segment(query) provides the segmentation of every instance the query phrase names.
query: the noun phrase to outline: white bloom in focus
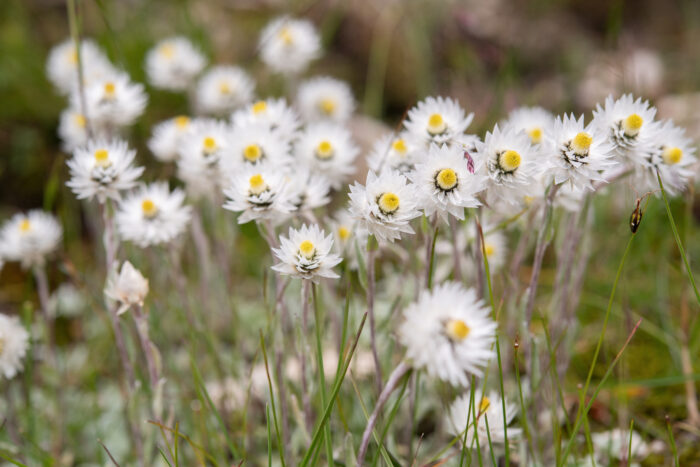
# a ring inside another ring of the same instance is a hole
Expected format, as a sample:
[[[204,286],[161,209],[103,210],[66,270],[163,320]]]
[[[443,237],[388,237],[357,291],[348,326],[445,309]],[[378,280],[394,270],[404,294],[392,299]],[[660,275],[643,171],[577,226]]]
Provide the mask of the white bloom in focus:
[[[322,206],[327,205],[330,201],[329,195],[331,188],[330,182],[324,175],[313,172],[303,165],[301,166],[288,169],[286,177],[287,189],[290,201],[295,207],[297,212],[305,213]]]
[[[56,250],[62,238],[62,227],[54,216],[40,210],[32,210],[25,214],[21,213],[15,215],[4,223],[0,232],[0,255],[4,260],[21,262],[22,267],[27,268],[37,265],[43,265],[47,256]]]
[[[134,305],[141,307],[149,290],[149,282],[129,261],[125,261],[122,265],[121,269],[118,273],[116,265],[112,270],[108,279],[104,292],[106,296],[110,299],[120,303],[120,307],[117,311],[117,315],[121,315]]]
[[[109,128],[126,126],[134,122],[144,112],[148,99],[142,84],[132,82],[126,73],[118,71],[92,81],[86,86],[84,91],[87,116],[92,124]],[[73,108],[81,108],[81,94],[75,90],[71,95],[70,101]]]
[[[397,172],[386,171],[378,176],[371,171],[367,174],[366,186],[356,183],[350,186],[350,212],[353,217],[358,220],[360,227],[364,228],[378,240],[391,242],[400,238],[402,233],[413,234],[414,232],[410,224],[411,220],[421,215],[417,208],[417,202],[414,187],[407,183],[407,178]]]
[[[354,109],[354,99],[349,85],[343,81],[328,77],[316,77],[301,83],[297,92],[297,104],[303,118],[308,122],[323,120],[331,120],[340,123],[347,121],[351,116]]]
[[[415,167],[415,163],[420,160],[426,151],[424,145],[419,141],[409,132],[403,131],[399,135],[389,134],[385,135],[377,140],[373,145],[370,153],[367,158],[368,168],[376,173],[380,173],[386,170],[390,171],[394,170],[406,175],[412,171]]]
[[[201,113],[218,115],[231,112],[236,108],[252,101],[255,84],[249,75],[239,67],[231,66],[215,66],[207,72],[198,82],[196,92],[196,105]]]
[[[122,239],[133,242],[143,248],[154,245],[170,242],[184,231],[191,218],[191,207],[184,205],[185,193],[178,188],[170,192],[167,182],[157,182],[147,185],[143,185],[125,197],[121,203],[115,217],[117,229]]]
[[[618,164],[614,159],[613,147],[604,133],[591,124],[585,127],[583,115],[578,120],[572,115],[566,115],[562,118],[557,117],[552,128],[552,135],[551,144],[546,145],[546,150],[552,161],[553,168],[547,174],[549,178],[553,178],[555,184],[559,184],[569,181],[572,186],[593,190],[592,181],[606,181],[602,173]]]
[[[106,199],[120,200],[120,191],[129,189],[135,186],[137,180],[144,171],[144,167],[134,167],[133,163],[136,152],[129,149],[126,142],[121,140],[105,141],[89,141],[85,147],[79,148],[74,152],[73,158],[67,162],[70,172],[71,178],[66,184],[76,194],[78,199],[91,199],[96,196],[102,204]]]
[[[235,111],[232,115],[232,120],[234,127],[243,127],[253,123],[260,123],[266,125],[280,137],[288,141],[292,141],[295,137],[300,125],[299,117],[293,109],[289,107],[285,99],[275,99],[271,98],[266,100],[260,100],[248,105],[242,109]]]
[[[531,144],[537,148],[551,137],[555,117],[552,113],[540,107],[519,107],[510,112],[507,119],[502,126],[512,126],[518,132],[524,132],[530,139]]]
[[[449,146],[439,146],[432,144],[424,162],[416,165],[415,170],[409,176],[418,193],[419,203],[428,218],[435,213],[446,223],[450,214],[461,220],[464,219],[464,208],[478,207],[480,203],[475,196],[486,187],[486,177],[477,173],[475,166],[470,168],[461,148],[457,145]]]
[[[246,167],[231,177],[231,186],[223,191],[227,198],[223,206],[227,210],[241,213],[238,219],[239,225],[253,220],[266,219],[274,220],[296,209],[290,199],[285,180],[285,175],[275,168],[262,167]]]
[[[619,155],[632,157],[637,156],[637,152],[646,148],[650,138],[654,134],[658,124],[654,120],[657,109],[649,105],[649,101],[642,101],[640,97],[635,100],[632,94],[626,94],[615,101],[611,95],[607,97],[602,107],[599,103],[593,113],[593,124],[601,130],[608,138]]]
[[[262,164],[267,164],[282,169],[293,162],[290,152],[291,148],[288,140],[281,137],[265,123],[247,123],[232,127],[233,131],[228,135],[226,148],[221,152],[220,165],[223,173],[230,176],[245,166],[254,166]]]
[[[355,171],[354,161],[360,151],[353,141],[350,132],[338,124],[327,122],[311,123],[301,134],[294,147],[294,152],[298,161],[305,163],[313,170],[326,176],[330,181],[334,189],[339,190]]]
[[[172,162],[178,159],[180,149],[185,138],[193,132],[193,122],[188,116],[178,116],[159,123],[153,127],[151,138],[148,141],[148,147],[157,159],[163,162]]]
[[[415,368],[424,369],[432,377],[436,377],[453,385],[465,387],[469,384],[469,375],[481,376],[486,365],[495,354],[492,345],[495,339],[497,325],[490,317],[490,311],[483,301],[478,299],[473,289],[466,289],[460,284],[453,282],[446,282],[430,290],[422,291],[417,302],[410,305],[403,311],[404,319],[398,329],[398,339],[406,349],[406,356]]]
[[[285,16],[274,20],[263,29],[259,42],[260,53],[262,61],[273,71],[285,74],[297,74],[304,70],[312,60],[316,59],[321,54],[321,47],[320,38],[313,24],[307,20],[297,20]]]
[[[465,116],[465,112],[456,101],[450,98],[436,97],[429,97],[425,100],[420,102],[408,112],[404,125],[408,131],[421,141],[426,142],[426,148],[429,143],[443,144],[451,144],[456,137],[462,135],[473,119],[473,112]]]
[[[78,54],[73,40],[69,38],[61,44],[53,47],[48,57],[46,66],[48,78],[62,94],[67,95],[78,86]],[[80,55],[82,66],[84,83],[87,85],[97,78],[114,72],[114,68],[102,51],[93,40],[83,40],[80,45]]]
[[[447,417],[448,433],[460,439],[459,446],[461,446],[466,429],[466,446],[470,449],[476,449],[474,421],[476,414],[476,431],[478,435],[478,442],[482,449],[488,449],[489,444],[501,446],[505,444],[503,402],[499,394],[494,391],[490,391],[487,397],[484,393],[475,387],[473,399],[471,393],[458,397],[450,406]],[[509,425],[517,413],[517,406],[505,400],[505,421]],[[518,428],[508,428],[507,435],[509,442],[519,438],[523,431]],[[488,421],[488,430],[485,426]]]
[[[188,193],[195,197],[205,197],[212,198],[219,189],[222,179],[220,167],[220,159],[228,148],[230,128],[226,123],[220,121],[208,119],[199,119],[192,123],[192,130],[183,136],[179,152],[180,157],[177,161],[178,170],[177,175],[186,185]]]
[[[206,59],[198,49],[187,39],[183,37],[171,37],[161,41],[147,53],[145,65],[146,72],[149,81],[154,87],[174,91],[182,91],[187,89],[206,64]]]
[[[280,247],[272,249],[275,255],[281,262],[271,267],[282,275],[289,275],[317,282],[321,277],[332,278],[340,277],[331,269],[341,262],[342,258],[331,252],[333,244],[332,234],[327,236],[316,224],[310,226],[304,225],[298,230],[290,228],[288,237],[280,236]]]
[[[0,314],[0,375],[7,379],[12,379],[17,373],[23,369],[22,359],[25,357],[29,342],[29,334],[17,317]]]

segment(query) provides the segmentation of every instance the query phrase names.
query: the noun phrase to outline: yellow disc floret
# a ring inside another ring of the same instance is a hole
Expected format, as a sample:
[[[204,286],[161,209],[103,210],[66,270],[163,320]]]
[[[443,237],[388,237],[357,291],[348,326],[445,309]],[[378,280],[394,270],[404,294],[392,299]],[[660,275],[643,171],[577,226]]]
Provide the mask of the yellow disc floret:
[[[142,210],[144,217],[148,218],[152,218],[156,216],[158,212],[158,209],[155,203],[150,199],[144,199],[141,204]]]
[[[108,82],[104,84],[104,93],[106,98],[112,98],[115,96],[116,88],[115,84],[112,82]]]
[[[665,147],[663,150],[662,155],[665,163],[669,165],[673,165],[678,163],[682,160],[683,152],[679,147]]]
[[[495,249],[494,245],[487,243],[484,246],[484,248],[487,258],[490,257],[494,254],[495,250]]]
[[[501,168],[506,172],[513,172],[520,166],[521,162],[521,158],[520,154],[516,151],[512,150],[506,150],[500,154],[498,161]]]
[[[299,244],[299,253],[307,259],[311,259],[314,256],[315,252],[315,247],[313,243],[309,240],[305,240]]]
[[[256,174],[251,176],[249,180],[249,190],[252,194],[257,195],[261,194],[268,189],[268,187],[263,178],[261,174]]]
[[[29,219],[26,218],[22,220],[19,226],[20,231],[24,233],[28,232],[31,228],[31,224],[29,220]]]
[[[529,136],[532,143],[535,144],[539,144],[542,140],[543,133],[541,128],[539,127],[534,127],[527,131],[528,136]]]
[[[635,113],[630,115],[625,119],[624,119],[622,124],[625,135],[632,137],[637,135],[643,124],[643,118]]]
[[[285,45],[289,46],[292,45],[293,41],[293,36],[289,28],[285,27],[279,31],[279,37]]]
[[[346,227],[341,225],[338,229],[338,235],[340,239],[344,241],[348,239],[349,238],[351,234],[350,230]]]
[[[171,59],[175,54],[175,48],[172,44],[168,43],[162,45],[159,49],[159,53],[162,55],[166,58]]]
[[[463,320],[456,319],[452,319],[447,322],[446,327],[446,333],[452,340],[457,341],[461,341],[465,339],[470,333],[470,329],[467,325]]]
[[[579,132],[571,141],[571,147],[575,154],[580,156],[584,156],[588,155],[589,150],[593,140],[591,135],[585,132]]]
[[[262,150],[259,145],[255,144],[251,144],[246,146],[243,151],[243,155],[246,160],[250,162],[257,162],[261,158],[263,154]]]
[[[232,89],[228,82],[224,81],[220,82],[218,87],[219,89],[220,94],[227,95],[228,95],[232,93]]]
[[[447,126],[441,114],[435,113],[429,116],[427,129],[430,134],[434,135],[441,134],[445,132],[447,128]]]
[[[212,137],[208,136],[203,139],[203,148],[206,153],[210,153],[214,152],[217,148],[217,144],[215,139]]]
[[[318,104],[318,108],[326,115],[331,116],[335,111],[337,106],[335,100],[328,98],[322,98]]]
[[[402,155],[405,155],[408,149],[404,140],[402,139],[396,139],[392,144],[392,149],[396,152]]]
[[[484,396],[481,401],[479,407],[479,413],[483,413],[487,411],[490,406],[490,402],[489,398]]]
[[[94,153],[95,165],[98,167],[104,167],[102,168],[108,167],[112,164],[109,158],[109,152],[105,149],[97,149]]]
[[[190,118],[186,116],[179,116],[174,119],[175,124],[178,129],[182,130],[188,127],[190,122]]]
[[[458,183],[458,178],[456,173],[453,169],[448,168],[440,170],[435,177],[435,182],[438,187],[443,190],[446,191],[454,189]]]
[[[332,158],[334,153],[334,149],[331,143],[326,140],[322,140],[318,145],[316,149],[316,157],[320,159],[326,160]]]
[[[253,114],[258,115],[267,111],[267,105],[266,101],[258,101],[253,104],[252,109]]]
[[[377,200],[378,205],[381,211],[386,214],[393,213],[399,209],[400,201],[399,197],[395,194],[390,192],[386,192],[379,196]]]
[[[76,125],[82,128],[85,128],[86,124],[86,120],[84,116],[81,114],[75,114],[74,117],[74,121]]]

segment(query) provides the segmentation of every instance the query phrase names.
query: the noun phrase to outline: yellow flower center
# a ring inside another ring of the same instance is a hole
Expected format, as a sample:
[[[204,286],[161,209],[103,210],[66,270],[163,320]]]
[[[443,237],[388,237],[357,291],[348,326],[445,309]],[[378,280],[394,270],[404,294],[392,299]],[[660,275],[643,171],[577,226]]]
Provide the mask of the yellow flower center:
[[[678,163],[682,160],[683,152],[679,147],[664,147],[662,155],[665,163],[669,165],[673,165]]]
[[[286,46],[288,46],[292,45],[293,41],[293,36],[289,28],[285,27],[279,31],[279,37]]]
[[[105,97],[109,98],[113,98],[115,95],[116,87],[114,83],[112,82],[108,82],[104,84],[104,91]]]
[[[82,128],[84,128],[86,125],[86,121],[85,117],[81,114],[75,114],[74,117],[74,121],[76,125]]]
[[[203,146],[204,150],[206,153],[210,153],[214,152],[217,148],[216,140],[212,137],[208,136],[203,139]]]
[[[495,251],[495,247],[491,244],[486,243],[484,246],[484,248],[487,258],[492,256],[493,255]]]
[[[99,167],[103,167],[103,168],[111,166],[111,161],[109,159],[109,152],[105,149],[97,149],[94,153],[95,165]]]
[[[179,116],[174,119],[176,127],[181,130],[183,130],[188,127],[190,122],[190,118],[186,116]]]
[[[256,174],[251,176],[249,180],[249,190],[252,194],[257,195],[261,194],[268,189],[268,187],[263,178],[261,174]]]
[[[623,127],[625,135],[630,136],[636,136],[643,124],[643,118],[639,115],[635,113],[628,116],[623,122]]]
[[[174,57],[175,53],[175,49],[173,45],[168,43],[169,44],[163,44],[159,49],[159,53],[165,57],[165,58],[170,59]]]
[[[31,228],[31,224],[29,220],[30,219],[24,219],[22,220],[19,226],[20,231],[23,233],[24,233],[28,232]]]
[[[484,396],[481,401],[479,407],[479,413],[483,413],[487,411],[490,406],[490,402],[489,398]]]
[[[322,140],[318,145],[316,149],[316,157],[325,160],[329,159],[333,156],[334,150],[332,144],[326,140]]]
[[[232,93],[232,90],[230,85],[226,82],[222,81],[223,82],[220,82],[218,87],[221,94],[228,95]]]
[[[453,189],[458,183],[458,178],[456,173],[453,169],[447,168],[439,171],[436,176],[435,180],[438,187],[445,191]]]
[[[591,135],[585,132],[578,132],[571,142],[571,148],[573,149],[574,153],[580,156],[585,156],[587,155],[593,140]]]
[[[521,162],[521,157],[519,153],[513,150],[505,150],[499,157],[499,163],[502,169],[507,172],[512,172],[516,170],[520,166]]]
[[[456,319],[452,319],[447,322],[446,329],[447,334],[452,340],[457,341],[461,341],[465,339],[470,333],[470,329],[467,325],[463,320]]]
[[[267,111],[267,103],[264,101],[259,101],[255,103],[254,103],[252,107],[252,110],[253,114],[258,115]]]
[[[403,155],[407,152],[408,149],[403,139],[396,139],[392,144],[392,148],[394,151]]]
[[[244,158],[248,161],[253,163],[258,161],[261,157],[263,153],[260,147],[256,144],[250,144],[244,148],[243,153]]]
[[[400,203],[399,197],[395,194],[390,192],[386,192],[379,197],[377,201],[379,207],[382,212],[387,213],[392,213],[398,210]]]
[[[338,228],[338,235],[340,239],[344,241],[348,239],[349,238],[351,234],[350,230],[346,227],[342,226]]]
[[[310,259],[314,256],[315,252],[315,247],[314,245],[311,241],[307,240],[302,241],[299,246],[299,251],[301,255],[305,257],[306,259]]]
[[[442,115],[435,113],[430,116],[428,122],[428,127],[427,129],[430,134],[435,135],[443,133],[446,131],[447,127]]]
[[[336,108],[336,103],[333,99],[329,98],[324,98],[319,101],[318,108],[325,114],[329,116],[335,112]]]
[[[68,59],[68,60],[72,65],[76,65],[78,62],[78,55],[77,51],[73,48],[73,49],[69,51],[67,55]]]
[[[527,133],[530,138],[532,143],[535,144],[539,144],[542,140],[543,133],[541,128],[539,127],[534,127],[527,131]]]
[[[141,204],[142,210],[144,217],[148,218],[152,218],[158,213],[158,209],[154,202],[149,199],[144,199]]]

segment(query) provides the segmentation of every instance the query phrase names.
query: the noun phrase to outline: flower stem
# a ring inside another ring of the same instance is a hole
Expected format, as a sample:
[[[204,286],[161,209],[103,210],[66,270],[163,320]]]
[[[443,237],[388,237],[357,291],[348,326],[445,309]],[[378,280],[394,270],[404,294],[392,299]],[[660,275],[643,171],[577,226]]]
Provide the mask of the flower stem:
[[[378,394],[382,392],[382,381],[381,366],[378,354],[376,342],[376,330],[374,308],[375,282],[375,266],[376,248],[368,244],[372,241],[372,237],[368,240],[367,261],[367,288],[366,292],[367,310],[369,316],[371,348],[375,365],[376,385]]]
[[[156,391],[159,380],[159,374],[157,365],[154,358],[154,346],[149,337],[148,328],[148,322],[141,306],[137,305],[133,307],[133,308],[137,331],[141,346],[144,353],[148,369],[151,387],[154,392]]]

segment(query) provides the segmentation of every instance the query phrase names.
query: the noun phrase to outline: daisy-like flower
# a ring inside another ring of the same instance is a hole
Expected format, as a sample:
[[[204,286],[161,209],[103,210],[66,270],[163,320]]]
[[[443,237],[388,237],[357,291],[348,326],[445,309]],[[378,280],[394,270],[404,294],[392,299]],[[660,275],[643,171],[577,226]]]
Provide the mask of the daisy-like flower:
[[[420,102],[408,112],[407,119],[403,122],[406,129],[427,145],[431,143],[442,144],[450,144],[453,139],[464,132],[473,119],[473,112],[465,116],[465,112],[456,101],[450,98],[436,97],[429,97],[425,100]]]
[[[417,164],[414,171],[409,176],[418,192],[419,203],[428,218],[436,213],[446,223],[450,214],[459,219],[464,219],[464,208],[476,207],[481,204],[475,196],[486,187],[486,177],[477,173],[475,168],[470,168],[461,148],[457,145],[449,146],[439,146],[432,144],[429,150],[428,156],[423,163]]]
[[[320,38],[313,24],[307,20],[299,20],[284,16],[274,20],[264,28],[260,36],[259,45],[262,60],[269,68],[275,72],[286,74],[297,74],[304,70],[312,60],[316,59],[321,54],[321,47]]]
[[[478,441],[480,446],[498,445],[499,447],[505,444],[503,402],[499,394],[491,390],[487,396],[475,388],[474,401],[469,393],[459,397],[451,404],[447,416],[447,425],[449,433],[463,440],[466,429],[466,447],[472,449],[476,449],[474,422],[476,414],[476,432],[478,436]],[[518,411],[515,404],[509,403],[506,399],[505,408],[505,421],[509,426]],[[508,428],[507,435],[509,442],[519,438],[522,432],[520,428]]]
[[[303,118],[308,122],[323,120],[332,120],[341,123],[347,121],[351,116],[354,109],[354,99],[349,85],[343,81],[328,77],[317,77],[302,83],[299,87],[297,94],[297,104]]]
[[[552,138],[547,150],[551,158],[553,167],[547,176],[551,176],[557,185],[569,181],[574,187],[593,189],[592,181],[605,181],[605,177],[601,174],[618,164],[614,159],[613,147],[604,133],[591,124],[585,127],[583,115],[578,120],[572,115],[566,115],[562,118],[557,117],[552,128]]]
[[[378,176],[371,170],[367,175],[366,186],[356,183],[350,186],[350,214],[359,221],[359,226],[365,229],[379,240],[392,242],[400,238],[402,233],[413,234],[413,230],[409,223],[413,219],[421,215],[417,208],[417,201],[413,186],[408,184],[405,176],[393,171],[385,171]]]
[[[651,446],[644,442],[643,438],[635,431],[624,430],[617,428],[606,432],[600,432],[591,434],[591,441],[593,445],[595,454],[601,465],[609,465],[613,464],[610,460],[615,459],[619,461],[626,460],[629,466],[640,465],[634,462],[630,463],[631,459],[626,459],[631,449],[632,459],[640,461],[646,458],[652,451]]]
[[[310,226],[304,225],[298,230],[290,227],[288,237],[280,236],[280,247],[271,249],[280,262],[271,268],[283,275],[288,275],[318,282],[321,277],[336,278],[341,277],[331,269],[341,262],[342,258],[331,252],[333,244],[333,238],[331,234],[327,236],[316,224]]]
[[[52,48],[47,60],[47,74],[49,79],[62,94],[67,95],[78,85],[78,54],[73,39],[68,39],[62,43]],[[92,80],[104,75],[114,73],[114,68],[102,51],[93,40],[83,40],[80,44],[80,55],[83,71],[83,77],[85,84],[89,84]]]
[[[404,310],[404,319],[398,329],[399,340],[406,349],[406,356],[415,368],[425,369],[431,377],[436,377],[455,386],[467,386],[469,382],[468,375],[482,376],[483,368],[495,354],[491,347],[494,340],[497,325],[489,316],[489,309],[482,300],[478,299],[473,289],[465,289],[460,283],[448,282],[428,290],[422,291],[417,301]]]
[[[21,213],[15,215],[6,222],[0,231],[0,257],[8,261],[16,261],[21,263],[22,267],[26,268],[43,265],[47,257],[57,249],[62,237],[62,227],[54,216],[39,210],[32,210],[25,214]]]
[[[70,170],[71,179],[65,184],[77,195],[78,199],[91,199],[96,196],[101,204],[108,198],[118,200],[120,199],[120,191],[126,190],[135,186],[137,180],[144,171],[144,167],[134,167],[133,164],[136,152],[129,149],[125,141],[117,140],[110,141],[98,140],[89,142],[86,146],[77,149],[72,158],[67,163]]]
[[[118,302],[120,306],[117,311],[117,316],[124,313],[133,305],[142,306],[149,289],[149,282],[129,261],[125,261],[122,265],[121,270],[118,272],[116,265],[111,272],[106,285],[104,292],[107,297],[112,300]]]
[[[338,124],[327,122],[319,122],[308,125],[299,138],[294,147],[294,152],[298,160],[305,163],[313,170],[326,176],[330,181],[334,189],[339,190],[347,180],[355,171],[354,161],[360,151],[353,141],[350,132]]]
[[[352,215],[347,210],[340,210],[330,222],[330,227],[334,237],[334,247],[337,253],[347,261],[349,268],[355,270],[358,266],[358,260],[357,255],[358,251],[364,251],[367,241],[368,233]]]
[[[229,113],[236,108],[252,101],[255,84],[249,75],[239,67],[231,66],[215,66],[207,72],[198,82],[196,92],[196,105],[200,112],[208,114],[220,115],[225,113]]]
[[[611,96],[607,97],[602,107],[599,103],[593,113],[593,124],[599,128],[609,139],[618,154],[624,156],[636,156],[639,150],[646,148],[650,137],[654,134],[658,124],[654,120],[657,109],[649,105],[649,101],[642,101],[640,97],[635,100],[632,94],[626,94],[616,100]]]
[[[404,131],[398,135],[388,134],[380,138],[374,143],[371,151],[367,158],[367,162],[370,169],[376,173],[380,173],[386,170],[394,170],[406,175],[414,169],[416,163],[424,152],[424,147],[411,133]]]
[[[195,197],[211,197],[218,190],[222,177],[219,162],[228,147],[230,128],[226,123],[217,120],[201,119],[193,123],[192,131],[183,136],[179,151],[178,168],[178,177],[185,182],[189,193]]]
[[[145,67],[149,82],[155,87],[168,90],[179,91],[187,89],[206,64],[206,60],[202,53],[187,39],[183,37],[171,37],[161,41],[147,53]]]
[[[63,150],[67,152],[72,152],[78,147],[85,145],[88,141],[87,122],[85,116],[79,111],[71,107],[69,107],[61,113],[58,130],[59,137],[62,141]],[[93,128],[93,131],[98,130]]]
[[[115,72],[92,81],[85,89],[85,101],[87,117],[98,126],[104,126],[109,128],[126,126],[134,122],[143,112],[146,106],[147,98],[142,84],[132,82],[125,72]],[[71,107],[76,108],[81,108],[81,98],[79,92],[72,92],[71,97]]]
[[[330,181],[323,175],[313,172],[304,166],[300,166],[288,171],[286,178],[287,188],[291,203],[295,206],[297,212],[306,213],[314,209],[325,205],[330,202],[329,194],[331,189]]]
[[[527,134],[531,143],[535,148],[539,148],[551,135],[555,117],[552,113],[540,107],[519,107],[510,112],[507,119],[502,126],[512,126],[518,132],[523,132]]]
[[[282,138],[265,123],[248,123],[235,126],[227,139],[227,145],[221,155],[220,164],[223,173],[230,175],[244,166],[254,166],[262,164],[268,164],[282,169],[293,162],[290,152],[291,148],[288,140]]]
[[[17,317],[0,314],[0,374],[7,379],[12,379],[17,373],[23,369],[22,361],[26,354],[29,343],[29,334]]]
[[[115,217],[117,229],[122,239],[133,242],[143,248],[154,245],[170,242],[184,231],[191,218],[191,207],[184,205],[185,193],[178,189],[170,191],[167,182],[158,182],[147,185],[142,185],[132,193],[128,194],[120,204]]]
[[[489,180],[489,204],[499,200],[516,205],[521,204],[530,193],[537,176],[546,168],[544,162],[536,157],[527,135],[522,132],[516,132],[512,126],[501,130],[497,124],[492,132],[487,132],[483,142],[477,143],[477,157],[484,162]]]
[[[163,162],[172,162],[178,159],[180,149],[186,137],[192,133],[193,129],[193,120],[186,116],[181,115],[159,123],[153,127],[151,138],[148,141],[148,147],[157,159]]]
[[[295,138],[300,125],[299,117],[293,109],[289,107],[285,99],[275,99],[271,98],[266,100],[260,100],[248,105],[242,109],[235,111],[232,116],[232,120],[234,127],[242,127],[252,123],[259,123],[264,124],[277,133],[280,138],[291,141]]]
[[[238,218],[239,225],[253,220],[264,219],[275,219],[293,211],[295,207],[291,202],[286,184],[285,175],[275,168],[262,167],[246,167],[232,176],[230,187],[223,191],[227,198],[223,206],[227,210],[242,213]]]
[[[663,120],[659,125],[647,147],[640,151],[640,158],[644,164],[636,167],[635,174],[639,185],[645,190],[652,191],[658,189],[658,182],[656,171],[658,170],[666,192],[672,196],[684,190],[695,175],[695,168],[697,160],[694,154],[696,150],[691,139],[686,136],[685,129],[677,126],[670,120]]]

